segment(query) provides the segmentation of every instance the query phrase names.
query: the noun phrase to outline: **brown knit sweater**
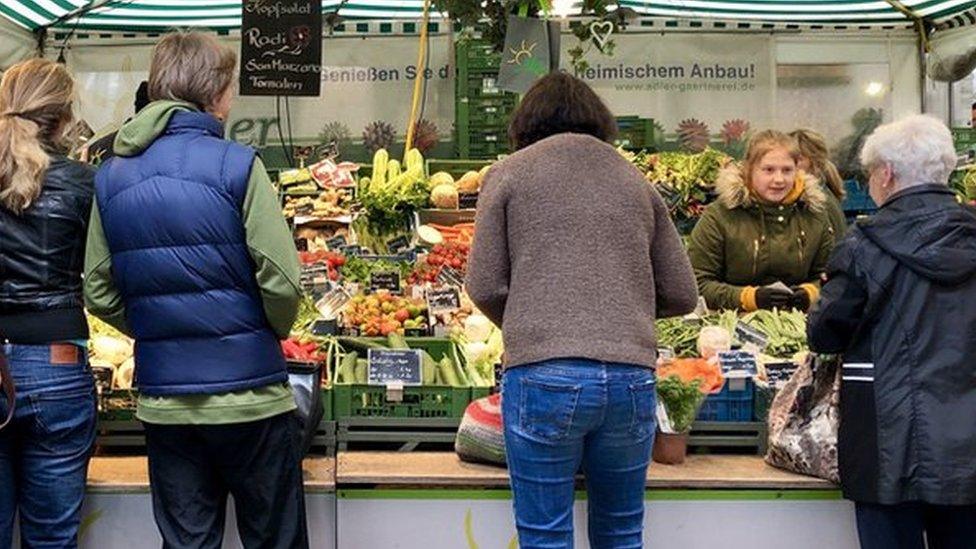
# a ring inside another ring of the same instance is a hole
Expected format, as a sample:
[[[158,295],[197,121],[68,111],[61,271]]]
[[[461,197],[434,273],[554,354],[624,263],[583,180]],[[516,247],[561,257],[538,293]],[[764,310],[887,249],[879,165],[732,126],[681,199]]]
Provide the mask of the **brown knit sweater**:
[[[586,135],[560,134],[541,141],[495,164],[487,173],[478,203],[475,237],[466,280],[467,290],[477,307],[503,331],[508,368],[556,358],[580,358],[653,367],[656,357],[655,318],[691,313],[698,300],[692,268],[662,198],[612,146]]]

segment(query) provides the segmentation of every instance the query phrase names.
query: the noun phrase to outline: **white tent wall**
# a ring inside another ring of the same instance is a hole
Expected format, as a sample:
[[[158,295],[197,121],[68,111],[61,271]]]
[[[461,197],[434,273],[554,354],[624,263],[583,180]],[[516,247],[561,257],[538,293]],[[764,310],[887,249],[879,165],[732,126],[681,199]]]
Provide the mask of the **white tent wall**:
[[[845,66],[851,79],[861,78],[864,85],[853,85],[811,93],[814,101],[791,106],[801,112],[798,119],[784,102],[785,89],[778,89],[776,121],[784,129],[803,124],[819,129],[835,139],[850,129],[846,123],[860,107],[875,107],[885,109],[885,120],[892,120],[910,114],[922,112],[922,89],[917,37],[912,32],[893,32],[880,35],[860,34],[803,33],[779,36],[776,41],[776,61],[778,65]],[[880,89],[867,89],[876,82],[882,85]]]
[[[409,111],[409,99],[413,86],[410,69],[416,62],[417,37],[411,36],[371,36],[349,35],[325,39],[323,59],[324,69],[338,80],[324,82],[321,95],[316,98],[289,98],[287,106],[291,113],[292,133],[297,142],[314,138],[326,123],[341,118],[355,137],[372,120],[383,120],[392,124],[400,133],[405,133]],[[139,39],[95,39],[72,42],[65,52],[65,59],[78,80],[82,98],[81,115],[97,133],[116,126],[132,114],[134,94],[140,82],[147,77],[153,40]],[[454,95],[453,78],[450,73],[450,35],[431,36],[429,67],[434,71],[427,88],[427,107],[423,116],[434,122],[445,136],[449,135],[454,119]],[[238,97],[228,126],[230,137],[256,145],[264,145],[268,139],[277,140],[277,127],[268,127],[267,122],[277,116],[278,107],[274,97]],[[351,71],[361,68],[387,70],[390,77],[377,81],[361,82]],[[238,52],[240,45],[239,38],[231,36],[220,39]],[[49,48],[49,56],[58,56],[58,48]],[[281,104],[281,114],[285,116],[285,105]],[[353,81],[337,81],[348,77]]]
[[[23,28],[18,26],[8,19],[0,17],[0,71],[27,57],[33,55],[36,50],[36,41],[33,35],[28,31]]]
[[[773,78],[767,115],[755,118],[754,125],[769,124],[785,129],[806,126],[823,130],[833,142],[850,132],[850,117],[862,107],[883,108],[887,120],[922,111],[919,58],[915,34],[907,31],[763,33],[700,33],[711,38],[731,37],[736,34],[771,39],[772,60],[782,71],[784,67],[838,72],[841,84],[798,90],[778,89]],[[131,115],[133,94],[140,81],[146,77],[153,39],[92,38],[71,41],[64,56],[79,79],[82,92],[82,115],[96,131],[112,127]],[[355,138],[368,120],[387,120],[403,132],[413,83],[401,74],[396,81],[349,84],[324,83],[322,99],[296,98],[290,99],[295,140],[314,138],[323,125],[340,113]],[[416,36],[367,36],[328,37],[324,47],[325,66],[336,67],[389,65],[401,67],[415,63]],[[275,116],[274,98],[240,98],[231,122],[232,137],[258,145],[277,138],[276,128],[261,128],[262,121]],[[432,118],[445,136],[450,132],[454,114],[453,77],[442,78],[436,73],[428,86],[427,117]],[[431,67],[438,71],[454,59],[447,34],[433,35]],[[864,93],[867,85],[881,84],[871,97]],[[226,42],[236,49],[240,44],[236,38],[226,37]],[[58,44],[52,44],[47,54],[57,56]],[[620,55],[605,59],[610,63],[622,62]],[[667,123],[666,131],[674,132],[673,123]],[[711,131],[718,131],[715,122],[710,122]],[[574,40],[566,35],[564,43]],[[236,128],[233,123],[244,119]]]

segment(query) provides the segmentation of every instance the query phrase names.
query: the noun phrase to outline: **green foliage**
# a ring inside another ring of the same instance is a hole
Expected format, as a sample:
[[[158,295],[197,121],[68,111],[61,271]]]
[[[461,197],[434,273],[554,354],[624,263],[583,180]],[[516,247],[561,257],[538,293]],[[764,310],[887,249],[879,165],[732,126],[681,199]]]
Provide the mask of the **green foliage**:
[[[701,381],[697,379],[689,383],[684,382],[674,374],[657,382],[657,395],[667,411],[673,430],[677,433],[683,433],[689,431],[705,398],[704,394],[700,390]]]

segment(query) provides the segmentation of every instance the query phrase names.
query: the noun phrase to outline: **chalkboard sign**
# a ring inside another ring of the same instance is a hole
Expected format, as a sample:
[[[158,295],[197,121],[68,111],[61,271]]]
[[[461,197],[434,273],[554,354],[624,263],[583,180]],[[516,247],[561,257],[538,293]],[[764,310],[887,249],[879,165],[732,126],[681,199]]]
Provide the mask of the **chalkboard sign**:
[[[294,240],[297,251],[308,251],[308,238],[295,238]]]
[[[242,0],[240,96],[318,96],[320,92],[322,52],[322,17],[320,0]]]
[[[720,352],[718,356],[723,375],[727,377],[746,377],[755,376],[758,372],[758,366],[756,357],[753,353],[746,351],[737,350],[733,351]]]
[[[463,277],[459,272],[452,268],[448,267],[443,267],[438,274],[437,279],[440,284],[448,286],[455,286],[459,287],[463,285]]]
[[[375,272],[370,274],[370,283],[369,287],[372,292],[380,290],[386,290],[392,293],[400,293],[401,287],[400,273],[395,271],[388,272]]]
[[[760,350],[765,349],[768,343],[768,336],[761,331],[741,321],[738,320],[734,328],[735,335],[742,344],[753,344]]]
[[[461,305],[460,293],[458,287],[451,287],[447,288],[434,290],[435,289],[428,290],[427,295],[428,309],[430,313],[452,312],[460,309]]]
[[[459,209],[475,209],[476,207],[479,196],[479,193],[459,193]]]
[[[362,247],[358,245],[347,245],[339,248],[340,253],[347,256],[360,256],[364,254],[364,251]]]
[[[400,382],[404,385],[420,385],[422,381],[422,351],[405,349],[401,350],[368,349],[368,383],[372,385],[386,385]]]
[[[406,236],[400,236],[393,239],[388,242],[387,245],[390,253],[395,255],[407,250],[410,248],[410,239]]]
[[[333,250],[338,250],[346,246],[347,246],[347,241],[344,235],[338,235],[326,240],[326,245],[328,249]]]

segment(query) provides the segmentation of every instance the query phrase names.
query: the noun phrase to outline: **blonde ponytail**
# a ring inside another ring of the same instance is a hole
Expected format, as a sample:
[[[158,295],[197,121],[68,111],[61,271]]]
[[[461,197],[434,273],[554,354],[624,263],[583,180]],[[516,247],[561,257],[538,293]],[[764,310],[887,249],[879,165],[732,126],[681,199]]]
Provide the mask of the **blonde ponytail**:
[[[0,79],[0,206],[19,214],[29,207],[40,194],[44,177],[49,165],[49,152],[59,146],[60,135],[71,121],[74,92],[73,80],[64,66],[46,59],[32,59],[14,65]]]

